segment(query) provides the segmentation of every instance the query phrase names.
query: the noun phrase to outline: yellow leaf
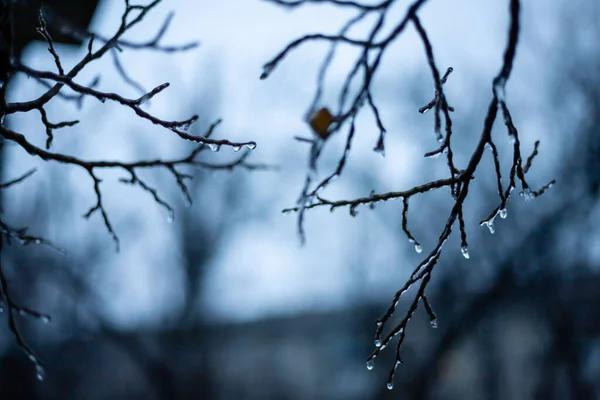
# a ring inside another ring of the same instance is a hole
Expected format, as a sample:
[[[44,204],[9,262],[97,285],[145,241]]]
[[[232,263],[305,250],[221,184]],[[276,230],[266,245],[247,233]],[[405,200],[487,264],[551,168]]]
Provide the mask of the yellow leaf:
[[[315,113],[310,120],[309,123],[314,132],[319,136],[324,139],[325,139],[330,135],[329,128],[334,121],[334,117],[327,108],[322,108]]]

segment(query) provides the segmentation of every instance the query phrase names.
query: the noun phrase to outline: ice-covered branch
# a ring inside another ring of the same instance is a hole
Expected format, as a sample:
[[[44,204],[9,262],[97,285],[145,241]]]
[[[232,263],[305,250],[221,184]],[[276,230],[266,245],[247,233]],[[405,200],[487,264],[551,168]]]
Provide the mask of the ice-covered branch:
[[[433,46],[417,13],[427,1],[417,0],[412,2],[403,16],[383,38],[376,40],[389,9],[396,2],[392,0],[369,6],[353,1],[319,0],[269,0],[278,5],[291,8],[306,5],[327,5],[355,9],[358,13],[342,27],[337,35],[309,34],[294,40],[264,66],[262,79],[266,79],[291,51],[311,41],[324,41],[331,44],[331,49],[325,58],[318,75],[316,95],[310,106],[306,119],[316,135],[311,139],[300,138],[312,145],[309,155],[309,170],[297,205],[283,212],[298,212],[298,232],[303,242],[305,235],[303,222],[307,210],[320,207],[328,207],[332,210],[347,206],[351,216],[356,215],[358,207],[398,198],[402,201],[402,230],[419,253],[423,248],[408,228],[409,201],[414,195],[449,187],[452,201],[452,206],[435,245],[415,268],[406,282],[396,293],[387,312],[376,320],[375,349],[367,360],[367,368],[372,369],[376,358],[394,339],[398,340],[394,365],[389,375],[387,387],[392,389],[395,371],[401,362],[401,349],[407,326],[421,301],[433,327],[437,327],[438,319],[427,297],[426,291],[445,244],[457,225],[460,236],[460,251],[466,259],[470,259],[464,203],[487,148],[492,154],[500,204],[482,223],[488,226],[493,234],[493,221],[496,215],[507,218],[506,206],[513,190],[520,184],[522,195],[527,199],[542,195],[555,181],[545,185],[537,191],[532,191],[525,176],[538,152],[539,141],[535,145],[532,155],[523,163],[519,133],[513,121],[505,95],[505,86],[510,77],[517,49],[520,30],[520,0],[509,0],[509,31],[502,64],[492,83],[491,98],[483,122],[483,127],[464,168],[457,167],[453,155],[452,140],[455,136],[451,113],[456,111],[450,105],[443,88],[454,69],[448,67],[442,76],[435,60]],[[371,91],[371,85],[383,55],[391,44],[404,32],[410,23],[414,27],[423,46],[429,70],[433,79],[434,98],[418,110],[422,115],[433,109],[434,122],[433,131],[438,144],[436,149],[426,153],[425,157],[434,159],[443,154],[448,168],[448,178],[422,184],[407,190],[378,194],[352,200],[327,200],[322,193],[331,181],[343,174],[355,132],[355,118],[365,105],[374,116],[379,132],[374,150],[384,155],[385,128]],[[334,57],[336,47],[343,45],[362,49],[340,89],[338,110],[332,113],[328,107],[319,106],[326,72]],[[346,125],[348,129],[345,147],[335,170],[319,181],[316,172],[318,160],[329,137]],[[499,113],[503,118],[508,136],[512,144],[512,163],[508,176],[508,186],[503,185],[499,152],[492,134],[492,129]],[[404,318],[384,333],[396,311],[400,301],[413,286],[417,286],[416,293]],[[365,38],[351,38],[347,36],[349,29],[368,16],[374,21]],[[357,79],[362,79],[353,94],[350,88]]]

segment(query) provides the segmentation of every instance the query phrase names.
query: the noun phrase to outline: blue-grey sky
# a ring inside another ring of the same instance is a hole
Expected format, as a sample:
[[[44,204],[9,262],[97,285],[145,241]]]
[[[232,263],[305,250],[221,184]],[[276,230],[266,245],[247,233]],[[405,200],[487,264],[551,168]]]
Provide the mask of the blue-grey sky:
[[[293,215],[281,215],[281,209],[295,204],[306,167],[306,146],[291,139],[296,135],[311,135],[303,117],[312,100],[318,68],[328,46],[312,43],[291,53],[267,81],[259,81],[262,65],[293,39],[305,33],[338,31],[353,12],[326,6],[307,6],[290,11],[264,1],[238,0],[166,0],[128,37],[135,40],[152,37],[168,11],[175,11],[175,20],[163,42],[176,43],[200,39],[201,47],[189,53],[167,56],[150,52],[125,52],[122,59],[131,73],[149,89],[168,80],[172,86],[152,101],[148,110],[167,119],[180,119],[199,112],[205,125],[220,116],[224,120],[215,136],[238,140],[255,140],[258,144],[251,160],[281,165],[281,172],[249,172],[240,209],[223,211],[220,205],[226,174],[213,173],[202,200],[193,205],[201,212],[222,212],[239,216],[239,223],[232,223],[204,281],[204,311],[214,318],[240,320],[303,310],[341,307],[359,299],[389,299],[420,257],[401,234],[391,234],[384,218],[364,209],[354,220],[343,210],[308,213],[306,225],[308,244],[300,248]],[[91,181],[84,172],[62,166],[54,167],[75,189],[66,222],[72,230],[51,229],[52,239],[74,248],[86,240],[101,240],[107,251],[101,266],[93,270],[109,316],[117,325],[146,324],[174,309],[181,300],[181,273],[176,266],[178,254],[172,250],[174,241],[164,212],[145,192],[117,183],[121,174],[107,173],[103,185],[108,210],[122,239],[122,252],[113,255],[112,243],[98,215],[83,223],[79,217],[94,201]],[[420,43],[412,27],[391,47],[377,76],[374,91],[388,130],[386,158],[371,152],[378,133],[372,117],[365,111],[358,121],[358,134],[346,176],[331,187],[328,196],[350,198],[369,194],[362,184],[350,174],[376,170],[376,191],[400,190],[425,181],[422,171],[423,136],[431,135],[430,148],[435,144],[432,131],[433,117],[417,115],[418,101],[429,101],[433,88]],[[459,1],[429,3],[419,15],[431,38],[439,68],[455,67],[446,90],[457,112],[479,106],[473,103],[490,97],[492,76],[498,72],[507,31],[508,2]],[[87,99],[78,117],[82,125],[56,133],[55,150],[78,154],[85,159],[132,159],[182,154],[181,143],[171,134],[135,117],[128,109]],[[539,71],[544,62],[537,44],[553,40],[557,5],[546,2],[524,2],[522,43],[507,98],[525,105],[516,124],[526,133],[522,136],[525,147],[552,134],[542,120],[544,77]],[[101,89],[133,96],[137,93],[122,82],[108,57],[80,76],[81,84],[102,72]],[[124,5],[121,0],[103,0],[90,29],[109,36],[117,25]],[[330,70],[323,105],[333,101],[356,52],[342,48]],[[30,65],[52,69],[52,59],[40,42],[27,48],[23,61]],[[36,119],[17,116],[13,126],[43,144],[44,132]],[[14,99],[30,98],[42,90],[34,81],[20,77]],[[333,138],[325,155],[322,172],[326,173],[341,152],[342,138]],[[65,65],[73,65],[85,50],[58,46]],[[77,112],[74,106],[57,101],[47,108],[52,117]],[[8,170],[16,173],[39,162],[16,157]],[[26,187],[11,192],[9,206],[27,197]],[[391,22],[402,15],[408,2],[401,2],[388,17]],[[557,150],[557,141],[548,140],[544,148],[550,154]],[[167,177],[160,180],[164,193],[174,189]],[[223,148],[215,158],[234,156],[230,148]],[[351,33],[360,37],[373,19]],[[398,210],[377,211],[398,217]],[[175,192],[170,198],[175,202],[183,201]],[[482,117],[470,126],[482,126]],[[36,178],[40,182],[47,172],[41,172]],[[540,170],[549,163],[540,160]],[[419,117],[426,123],[414,124]]]

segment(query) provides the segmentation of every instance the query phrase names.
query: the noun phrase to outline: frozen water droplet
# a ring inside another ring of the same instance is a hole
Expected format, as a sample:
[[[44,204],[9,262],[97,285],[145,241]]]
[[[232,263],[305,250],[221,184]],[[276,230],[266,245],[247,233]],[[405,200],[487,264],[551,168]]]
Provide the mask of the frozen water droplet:
[[[502,219],[506,219],[507,215],[507,211],[506,208],[504,208],[499,210],[499,215]]]
[[[380,339],[377,339],[374,341],[375,347],[381,347],[382,344]]]
[[[482,226],[485,225],[487,226],[491,234],[493,234],[495,233],[495,229],[493,219],[491,220],[482,222],[481,224]]]
[[[238,152],[241,148],[241,146],[233,146],[233,150],[234,152]]]
[[[372,370],[374,367],[374,363],[372,359],[366,362],[366,367],[368,370]]]
[[[393,382],[391,381],[389,382],[388,382],[386,386],[388,390],[392,390],[394,386]]]
[[[421,253],[423,249],[422,250],[422,246],[418,243],[415,243],[415,244],[414,248],[417,253]]]
[[[254,150],[256,147],[256,143],[252,142],[247,144],[246,143],[246,147],[251,150]]]
[[[380,135],[379,139],[376,145],[373,149],[374,152],[378,154],[383,158],[385,157],[385,147],[383,139],[383,135]]]
[[[198,120],[198,116],[196,115],[186,121],[182,121],[180,126],[182,130],[186,131],[189,130],[190,126]]]
[[[467,246],[462,246],[461,248],[461,252],[465,259],[469,259],[470,257]]]
[[[45,376],[45,372],[43,367],[42,366],[38,364],[36,367],[36,376],[39,381],[43,381]]]
[[[535,197],[533,193],[529,188],[525,188],[520,194],[522,196],[523,196],[526,201],[530,201],[534,199],[534,197]]]
[[[438,322],[437,318],[433,318],[435,319],[431,319],[430,323],[431,327],[435,329],[438,328]]]

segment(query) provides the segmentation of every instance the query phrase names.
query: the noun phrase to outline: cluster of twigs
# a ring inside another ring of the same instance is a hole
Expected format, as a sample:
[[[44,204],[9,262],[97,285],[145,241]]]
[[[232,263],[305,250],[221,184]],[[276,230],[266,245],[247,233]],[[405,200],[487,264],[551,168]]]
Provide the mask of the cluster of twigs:
[[[11,3],[0,5],[2,37],[0,48],[2,52],[2,80],[0,88],[0,138],[3,143],[13,143],[32,156],[85,169],[92,181],[97,202],[83,215],[86,219],[99,212],[108,233],[112,236],[118,252],[119,240],[104,203],[98,171],[106,169],[121,169],[129,176],[120,180],[124,183],[137,186],[151,195],[154,200],[168,212],[169,220],[173,218],[174,208],[159,195],[158,191],[137,175],[140,170],[163,168],[171,173],[189,206],[192,200],[186,181],[193,177],[181,171],[183,166],[211,169],[264,169],[268,166],[247,162],[250,151],[256,147],[255,142],[234,142],[224,139],[213,139],[211,136],[220,121],[213,123],[201,137],[185,132],[199,117],[195,115],[182,121],[164,120],[145,110],[144,104],[170,86],[164,82],[148,92],[127,73],[119,58],[120,53],[126,49],[134,50],[141,49],[167,53],[190,50],[198,46],[197,41],[181,45],[164,45],[160,43],[172,20],[173,14],[168,15],[155,37],[146,42],[134,42],[123,39],[124,35],[143,20],[162,0],[155,0],[147,5],[135,5],[126,0],[119,27],[111,37],[104,37],[90,32],[77,30],[70,23],[49,12],[39,11],[39,33],[48,46],[56,71],[37,70],[21,63],[15,55],[12,36],[13,28]],[[140,118],[162,127],[179,137],[195,144],[192,150],[184,156],[168,160],[154,159],[128,163],[108,160],[85,160],[72,156],[51,151],[55,130],[76,125],[79,121],[74,119],[60,122],[52,122],[45,108],[48,103],[57,99],[76,102],[79,106],[85,97],[95,98],[101,102],[112,101],[128,108]],[[112,52],[115,67],[125,82],[142,92],[139,98],[127,98],[115,93],[97,90],[99,76],[87,85],[76,82],[78,76],[89,64]],[[17,304],[11,296],[7,279],[0,262],[0,300],[3,305],[0,309],[6,311],[10,329],[19,345],[36,366],[38,379],[43,379],[44,371],[41,360],[25,342],[17,325],[16,314],[26,315],[49,322],[50,317]],[[5,123],[6,117],[18,113],[26,113],[38,111],[47,134],[45,148],[38,147],[28,139],[26,135],[9,129]],[[46,87],[47,91],[37,98],[29,101],[7,103],[5,95],[9,78],[16,73],[22,73],[37,80]],[[87,53],[70,71],[65,69],[50,33],[52,29],[69,34],[87,43]],[[4,244],[10,244],[13,240],[24,245],[31,244],[47,244],[57,248],[44,238],[29,235],[26,228],[14,228],[0,218],[0,254]],[[200,156],[208,149],[218,151],[221,146],[229,146],[236,152],[245,147],[244,151],[232,162],[217,164],[201,160]],[[0,190],[4,190],[22,182],[33,175],[36,170],[31,170],[23,175],[0,185]]]
[[[375,348],[367,360],[367,367],[372,370],[374,361],[393,339],[397,339],[395,361],[389,373],[387,387],[392,390],[396,369],[402,361],[401,350],[408,323],[421,302],[429,316],[432,327],[437,327],[437,317],[428,300],[426,290],[443,248],[457,222],[461,240],[461,252],[465,258],[469,258],[467,235],[463,214],[463,206],[476,171],[487,148],[492,154],[500,203],[481,223],[494,232],[495,217],[507,218],[506,206],[513,190],[520,184],[522,196],[529,200],[542,194],[553,185],[554,180],[535,192],[531,189],[525,176],[538,152],[539,141],[530,156],[523,162],[518,131],[513,122],[505,97],[505,86],[511,74],[520,32],[520,0],[509,0],[510,24],[508,38],[500,71],[493,80],[492,95],[480,136],[465,168],[460,170],[454,162],[451,141],[453,134],[451,113],[455,110],[448,103],[443,86],[453,70],[449,68],[442,76],[435,62],[432,45],[424,28],[418,17],[418,12],[427,0],[416,0],[411,3],[403,17],[383,39],[375,39],[383,26],[387,12],[396,1],[387,0],[369,6],[354,1],[336,0],[269,0],[281,6],[294,7],[310,4],[326,4],[355,9],[357,14],[344,25],[337,35],[311,34],[298,38],[289,44],[265,66],[261,78],[265,78],[279,65],[286,55],[299,46],[312,41],[325,41],[332,45],[320,69],[315,99],[309,110],[309,117],[314,114],[321,95],[324,78],[337,46],[346,45],[361,49],[361,53],[345,80],[340,92],[338,108],[325,135],[317,131],[314,139],[301,139],[312,144],[307,177],[297,206],[283,212],[298,212],[298,231],[302,242],[305,237],[303,223],[306,210],[318,207],[328,207],[332,210],[341,207],[348,207],[351,215],[356,215],[357,207],[391,199],[402,199],[402,229],[419,254],[423,249],[409,230],[407,220],[410,197],[448,186],[454,203],[436,245],[416,267],[402,288],[396,292],[391,305],[384,315],[377,319],[374,342]],[[428,182],[406,190],[381,194],[374,193],[364,198],[334,201],[323,198],[319,193],[334,179],[342,175],[355,133],[355,117],[366,106],[373,115],[380,132],[373,150],[384,155],[386,131],[371,92],[373,79],[385,50],[411,24],[416,30],[425,50],[428,66],[432,74],[435,91],[433,100],[418,110],[423,114],[433,109],[435,137],[440,146],[424,155],[433,159],[444,154],[449,174],[447,178]],[[328,137],[348,126],[344,151],[336,169],[329,175],[315,184],[317,160]],[[499,111],[502,115],[512,147],[512,164],[508,176],[508,186],[504,187],[497,148],[492,137],[492,128]],[[384,335],[384,329],[396,311],[401,298],[414,284],[418,287],[405,317]],[[367,16],[377,17],[367,37],[358,39],[347,36],[349,29]],[[357,92],[350,96],[350,86],[353,80],[363,79]]]

